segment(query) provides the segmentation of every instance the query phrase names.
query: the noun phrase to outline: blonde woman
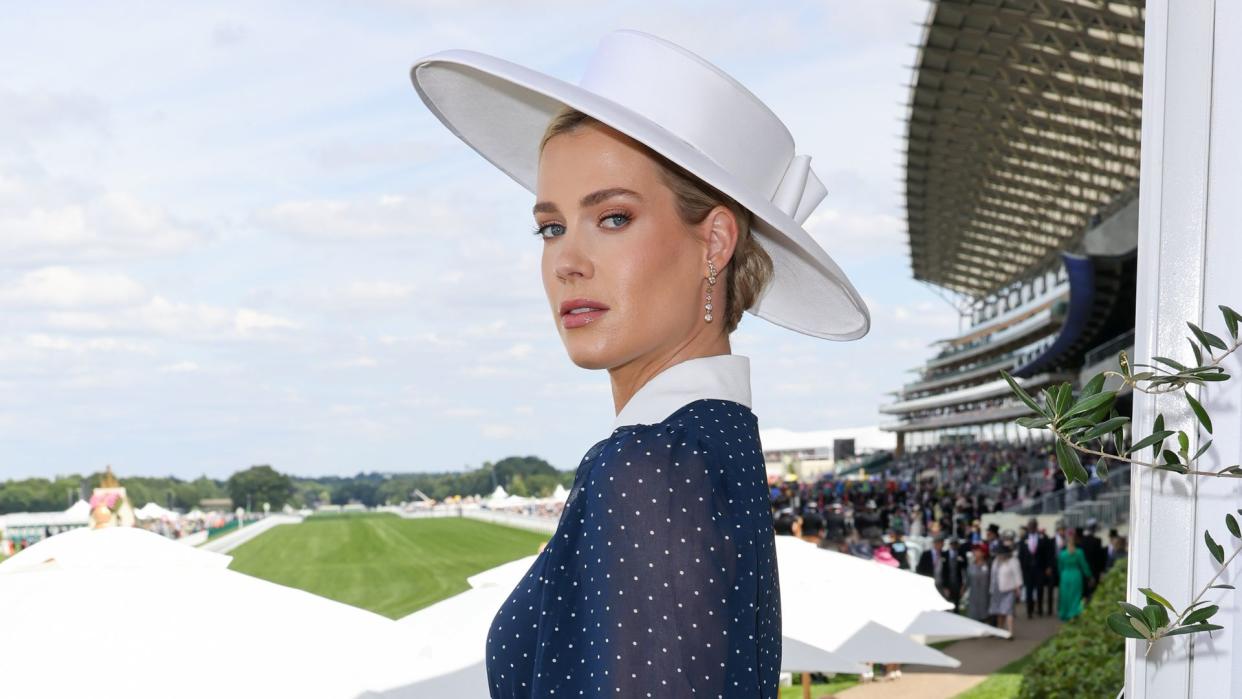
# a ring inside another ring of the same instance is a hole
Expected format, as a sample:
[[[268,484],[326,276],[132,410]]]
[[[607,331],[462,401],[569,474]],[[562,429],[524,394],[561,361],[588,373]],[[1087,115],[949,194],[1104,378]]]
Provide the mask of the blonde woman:
[[[625,29],[605,35],[576,86],[488,55],[456,49],[418,60],[411,75],[422,100],[451,131],[534,194],[532,231],[542,251],[542,274],[551,320],[574,364],[609,373],[616,418],[584,455],[555,534],[494,618],[485,646],[488,681],[493,697],[776,697],[781,661],[781,607],[764,460],[751,400],[748,358],[731,353],[730,337],[745,311],[798,332],[831,340],[854,340],[869,331],[869,312],[842,271],[800,226],[826,193],[781,121],[758,98],[712,64],[669,41]],[[574,411],[577,397],[568,395],[560,410]]]

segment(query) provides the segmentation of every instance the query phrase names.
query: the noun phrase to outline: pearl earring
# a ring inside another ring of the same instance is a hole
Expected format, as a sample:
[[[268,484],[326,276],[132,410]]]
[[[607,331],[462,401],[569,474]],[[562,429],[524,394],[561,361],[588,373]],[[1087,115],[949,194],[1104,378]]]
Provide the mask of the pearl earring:
[[[706,312],[704,316],[704,320],[709,323],[713,320],[712,290],[716,282],[716,269],[713,262],[708,260],[709,270],[708,279],[709,287],[705,297],[705,303],[704,307]]]

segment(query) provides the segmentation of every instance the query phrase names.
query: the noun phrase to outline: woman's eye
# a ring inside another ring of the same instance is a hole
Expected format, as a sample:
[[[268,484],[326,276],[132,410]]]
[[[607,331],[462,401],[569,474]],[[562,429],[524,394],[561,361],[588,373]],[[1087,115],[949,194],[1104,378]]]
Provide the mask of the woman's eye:
[[[623,226],[632,219],[629,215],[622,213],[614,213],[604,216],[601,220],[601,224],[605,224],[610,221],[620,221],[614,225],[610,226],[606,225],[604,227],[613,228],[619,228]]]
[[[533,234],[547,239],[561,235],[564,233],[564,226],[553,223],[550,223],[535,227]]]

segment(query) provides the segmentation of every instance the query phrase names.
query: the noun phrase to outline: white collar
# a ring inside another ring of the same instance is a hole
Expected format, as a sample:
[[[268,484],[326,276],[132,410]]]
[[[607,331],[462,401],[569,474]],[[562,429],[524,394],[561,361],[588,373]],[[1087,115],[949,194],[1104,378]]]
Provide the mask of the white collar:
[[[686,404],[701,399],[718,399],[736,402],[751,408],[750,374],[749,357],[741,355],[725,354],[688,359],[666,368],[652,378],[635,393],[616,416],[611,429],[626,425],[659,423]]]

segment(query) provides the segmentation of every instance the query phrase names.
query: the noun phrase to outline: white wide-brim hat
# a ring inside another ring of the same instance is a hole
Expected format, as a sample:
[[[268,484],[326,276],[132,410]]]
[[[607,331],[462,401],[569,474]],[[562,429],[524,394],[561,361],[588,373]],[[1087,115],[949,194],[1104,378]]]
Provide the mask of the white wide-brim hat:
[[[829,255],[801,226],[827,192],[809,166],[810,156],[795,154],[794,140],[782,121],[750,91],[711,63],[672,42],[635,30],[618,30],[605,34],[576,85],[490,55],[467,50],[444,50],[419,59],[410,70],[413,84],[425,104],[454,134],[532,193],[536,191],[540,141],[553,116],[565,106],[581,111],[658,152],[740,203],[754,215],[751,232],[773,261],[774,275],[749,311],[773,323],[815,337],[843,341],[861,338],[870,328],[870,313],[853,285]]]

